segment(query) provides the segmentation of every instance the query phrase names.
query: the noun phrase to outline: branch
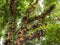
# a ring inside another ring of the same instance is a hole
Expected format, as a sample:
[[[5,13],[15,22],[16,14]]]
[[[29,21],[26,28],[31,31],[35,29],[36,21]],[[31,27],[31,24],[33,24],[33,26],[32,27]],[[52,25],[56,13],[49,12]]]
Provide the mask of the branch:
[[[40,15],[33,18],[28,18],[26,15],[23,19],[23,22],[26,23],[27,23],[40,19],[44,19],[47,14],[50,14],[55,7],[55,4],[51,5],[49,9],[45,11]]]
[[[27,26],[23,27],[18,31],[18,33],[17,37],[14,44],[15,45],[23,45],[24,42],[28,40],[32,40],[32,39],[36,38],[40,39],[41,36],[43,36],[45,31],[42,30],[35,32],[29,36],[26,36],[25,33],[27,30]],[[26,22],[26,24],[32,21],[40,19],[44,19],[47,14],[48,14],[54,9],[55,5],[54,3],[49,9],[44,12],[39,16],[32,18],[24,17],[23,19],[25,24]],[[34,25],[30,28],[36,28],[40,26],[40,24],[35,24],[37,25]]]
[[[12,16],[16,15],[15,14],[15,0],[10,0],[10,11]]]
[[[38,1],[40,0],[36,0],[35,4],[34,2],[30,7],[28,7],[24,14],[27,16],[30,14],[28,13],[31,13],[33,9],[34,9],[36,4],[38,4]]]

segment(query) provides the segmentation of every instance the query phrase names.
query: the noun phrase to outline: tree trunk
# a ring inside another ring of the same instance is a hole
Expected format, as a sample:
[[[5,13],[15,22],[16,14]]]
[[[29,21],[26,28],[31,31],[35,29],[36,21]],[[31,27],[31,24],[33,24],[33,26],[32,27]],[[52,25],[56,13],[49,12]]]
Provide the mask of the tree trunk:
[[[9,21],[9,29],[7,35],[7,40],[6,40],[4,45],[13,45],[13,42],[12,44],[11,40],[13,36],[13,32],[14,34],[16,24],[15,21],[16,14],[15,13],[15,0],[10,0],[10,13],[11,13]]]

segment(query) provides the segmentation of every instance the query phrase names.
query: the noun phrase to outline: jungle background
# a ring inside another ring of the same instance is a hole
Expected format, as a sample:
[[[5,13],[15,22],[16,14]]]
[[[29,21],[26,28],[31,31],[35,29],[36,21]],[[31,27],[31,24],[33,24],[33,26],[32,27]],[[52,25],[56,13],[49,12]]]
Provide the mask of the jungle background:
[[[0,45],[60,45],[60,0],[0,0]]]

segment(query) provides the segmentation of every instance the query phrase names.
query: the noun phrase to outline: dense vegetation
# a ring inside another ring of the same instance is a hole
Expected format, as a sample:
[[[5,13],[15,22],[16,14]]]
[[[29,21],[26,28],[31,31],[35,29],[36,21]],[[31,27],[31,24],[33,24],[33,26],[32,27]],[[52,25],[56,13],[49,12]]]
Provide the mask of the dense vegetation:
[[[2,40],[3,39],[2,43],[4,44],[1,44],[1,45],[5,44],[3,45],[60,45],[60,0],[0,0],[0,39]]]

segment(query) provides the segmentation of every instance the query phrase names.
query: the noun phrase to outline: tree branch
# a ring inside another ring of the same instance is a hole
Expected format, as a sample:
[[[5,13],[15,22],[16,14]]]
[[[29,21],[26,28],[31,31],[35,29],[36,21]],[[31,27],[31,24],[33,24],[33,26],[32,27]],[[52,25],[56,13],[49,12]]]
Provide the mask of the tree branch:
[[[23,22],[27,24],[28,23],[36,20],[43,19],[44,19],[47,14],[50,14],[55,7],[55,4],[54,4],[52,5],[51,5],[49,9],[45,11],[40,15],[33,18],[28,18],[26,15],[23,19]]]
[[[12,16],[15,16],[15,0],[10,0],[10,11]]]
[[[29,16],[29,12],[30,14],[35,7],[35,5],[37,5],[39,0],[36,0],[35,4],[34,2],[30,7],[28,7],[24,14],[27,16]]]
[[[32,39],[36,38],[40,39],[41,36],[43,36],[45,31],[42,30],[35,32],[29,36],[26,36],[25,33],[27,31],[27,27],[26,26],[21,28],[20,29],[18,32],[17,38],[16,39],[14,45],[23,45],[24,42],[28,40],[32,40]],[[34,21],[40,19],[44,19],[47,14],[50,14],[53,9],[54,9],[55,5],[54,3],[53,5],[51,5],[49,9],[44,12],[40,15],[36,17],[32,18],[28,18],[27,16],[23,18],[23,23],[26,24],[32,21]],[[37,25],[34,25],[30,28],[36,28],[40,26],[38,23]],[[30,12],[29,11],[29,13],[30,13]]]

